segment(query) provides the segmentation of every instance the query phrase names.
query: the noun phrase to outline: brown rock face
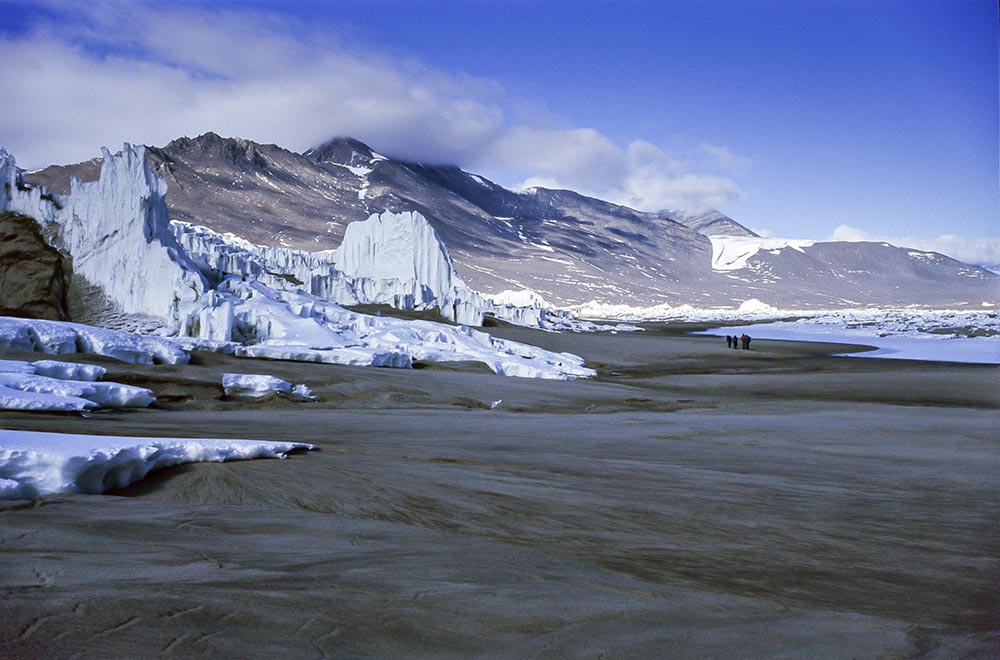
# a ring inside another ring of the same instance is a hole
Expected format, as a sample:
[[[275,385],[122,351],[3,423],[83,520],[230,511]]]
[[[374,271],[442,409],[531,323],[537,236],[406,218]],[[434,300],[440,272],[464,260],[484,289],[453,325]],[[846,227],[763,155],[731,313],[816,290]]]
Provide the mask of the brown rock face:
[[[0,315],[57,320],[69,320],[66,310],[66,275],[60,254],[43,241],[36,221],[28,217],[12,213],[5,213],[0,216]]]

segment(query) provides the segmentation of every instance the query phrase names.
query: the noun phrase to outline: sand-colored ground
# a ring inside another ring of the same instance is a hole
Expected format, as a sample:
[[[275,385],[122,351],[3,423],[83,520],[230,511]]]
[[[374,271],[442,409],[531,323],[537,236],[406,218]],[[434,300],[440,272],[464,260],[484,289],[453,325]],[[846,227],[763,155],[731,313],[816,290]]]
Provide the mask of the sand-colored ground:
[[[471,364],[406,371],[240,360],[204,354],[188,367],[113,366],[107,378],[149,386],[160,396],[159,409],[95,414],[91,419],[47,414],[3,414],[4,428],[100,433],[306,440],[322,448],[287,459],[192,465],[168,470],[113,496],[58,496],[0,507],[0,658],[638,657],[748,658],[995,657],[1000,644],[1000,439],[1000,371],[997,367],[827,357],[846,347],[756,340],[751,351],[730,351],[723,340],[652,327],[646,333],[567,335],[494,327],[498,334],[584,355],[600,375],[588,381],[556,382],[496,377]],[[269,373],[309,385],[322,401],[310,404],[276,398],[257,403],[224,400],[218,381],[223,371]]]

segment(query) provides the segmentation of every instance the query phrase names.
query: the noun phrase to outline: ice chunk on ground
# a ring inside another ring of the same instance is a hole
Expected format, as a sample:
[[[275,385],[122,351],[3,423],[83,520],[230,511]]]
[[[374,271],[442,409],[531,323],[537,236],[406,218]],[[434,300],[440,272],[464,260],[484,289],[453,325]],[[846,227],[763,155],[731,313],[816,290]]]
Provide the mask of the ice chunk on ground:
[[[89,381],[98,381],[108,372],[106,368],[96,365],[89,365],[47,360],[42,360],[31,363],[35,368],[35,374],[64,380]]]
[[[125,407],[146,407],[156,400],[152,392],[148,389],[111,382],[96,382],[60,379],[24,372],[0,373],[0,408],[24,410],[52,410],[75,411],[98,407],[112,408]]]
[[[315,399],[315,398],[310,389],[306,385],[302,384],[296,384],[292,389],[291,393],[296,396],[303,398],[310,399]]]
[[[143,478],[153,470],[190,462],[217,462],[268,457],[283,458],[294,449],[315,449],[314,445],[305,443],[226,439],[161,438],[80,435],[0,430],[0,499],[27,499],[53,493],[79,493],[98,494],[111,489],[124,487]]]
[[[272,393],[280,392],[303,398],[314,398],[309,388],[303,384],[293,385],[289,382],[271,375],[253,374],[224,373],[222,377],[222,383],[224,391],[227,396],[234,396],[260,398]]]
[[[78,353],[104,355],[129,363],[142,364],[186,364],[189,360],[189,355],[179,343],[163,337],[147,336],[74,323],[12,317],[0,317],[0,348],[23,351],[32,351],[50,354],[65,354]]]
[[[10,387],[0,378],[0,409],[7,410],[17,410],[79,412],[98,407],[96,403],[88,399],[63,393],[42,392],[25,390]]]

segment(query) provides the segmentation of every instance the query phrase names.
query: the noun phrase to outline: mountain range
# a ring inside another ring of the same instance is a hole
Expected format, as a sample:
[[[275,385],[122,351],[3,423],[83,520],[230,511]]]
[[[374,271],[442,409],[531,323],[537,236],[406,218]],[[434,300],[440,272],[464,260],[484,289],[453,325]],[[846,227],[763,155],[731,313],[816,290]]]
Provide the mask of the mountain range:
[[[348,225],[382,212],[418,212],[426,218],[448,250],[458,275],[473,289],[486,293],[527,289],[562,307],[592,302],[638,306],[690,304],[695,306],[736,305],[753,297],[778,308],[921,305],[943,307],[976,307],[998,296],[1000,276],[940,254],[880,243],[788,241],[760,237],[717,210],[693,214],[680,211],[642,212],[566,190],[535,188],[516,192],[457,167],[408,162],[383,156],[357,140],[339,137],[299,154],[279,146],[207,133],[195,138],[184,137],[146,151],[148,166],[167,182],[170,218],[236,235],[258,245],[312,251],[330,250],[340,246]],[[102,159],[22,173],[24,181],[65,195],[72,176],[86,182],[97,178]]]

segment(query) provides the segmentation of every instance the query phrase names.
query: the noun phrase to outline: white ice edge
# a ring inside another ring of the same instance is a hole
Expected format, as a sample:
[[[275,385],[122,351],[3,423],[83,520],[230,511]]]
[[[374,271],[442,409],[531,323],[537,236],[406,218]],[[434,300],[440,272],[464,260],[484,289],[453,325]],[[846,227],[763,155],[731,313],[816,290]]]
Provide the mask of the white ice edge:
[[[108,490],[124,487],[141,479],[154,470],[191,462],[219,462],[260,458],[283,458],[294,449],[313,450],[315,446],[307,443],[228,439],[126,437],[0,430],[0,500],[29,499],[49,494],[64,493],[100,494]]]

